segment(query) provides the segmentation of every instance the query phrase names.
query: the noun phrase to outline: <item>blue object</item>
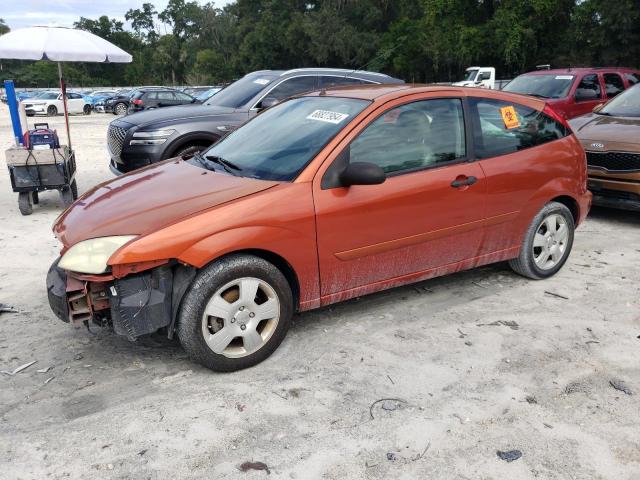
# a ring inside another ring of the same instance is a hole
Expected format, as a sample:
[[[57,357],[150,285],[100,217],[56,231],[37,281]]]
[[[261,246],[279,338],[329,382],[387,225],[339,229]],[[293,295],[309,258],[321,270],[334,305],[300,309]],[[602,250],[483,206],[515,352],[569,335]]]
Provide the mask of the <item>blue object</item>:
[[[51,149],[60,148],[59,141],[56,131],[48,128],[48,124],[36,124],[36,129],[28,131],[25,136],[27,141],[25,146],[30,150],[46,148]]]
[[[13,128],[14,136],[20,145],[24,145],[23,133],[20,121],[14,83],[12,80],[5,80],[4,83],[5,90]]]

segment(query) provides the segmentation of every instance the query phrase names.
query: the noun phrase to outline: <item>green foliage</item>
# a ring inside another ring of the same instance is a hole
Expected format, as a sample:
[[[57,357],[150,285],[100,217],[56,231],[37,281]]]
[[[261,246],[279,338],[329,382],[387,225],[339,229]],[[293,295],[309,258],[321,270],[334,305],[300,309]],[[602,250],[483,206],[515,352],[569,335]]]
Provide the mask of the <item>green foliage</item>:
[[[609,65],[637,66],[640,58],[640,5],[637,0],[419,0],[236,0],[223,8],[188,0],[169,0],[165,9],[158,13],[151,2],[124,13],[127,24],[104,16],[94,19],[80,18],[73,26],[96,33],[134,55],[132,64],[65,64],[65,75],[72,86],[92,85],[213,83],[230,81],[252,70],[320,66],[373,69],[416,82],[449,81],[458,80],[466,67],[473,65],[495,66],[502,79],[547,63],[554,66]],[[57,83],[55,67],[45,62],[7,61],[2,64],[4,77],[13,77],[21,86],[51,86]],[[0,18],[0,35],[9,29]]]

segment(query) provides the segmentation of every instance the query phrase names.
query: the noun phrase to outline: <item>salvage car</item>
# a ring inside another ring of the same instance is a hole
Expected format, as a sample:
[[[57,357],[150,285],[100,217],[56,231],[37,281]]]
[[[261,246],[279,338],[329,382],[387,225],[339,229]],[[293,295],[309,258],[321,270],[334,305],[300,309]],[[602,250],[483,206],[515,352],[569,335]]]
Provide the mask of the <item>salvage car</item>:
[[[135,116],[114,120],[108,128],[107,145],[110,157],[110,169],[116,176],[171,157],[190,155],[203,150],[226,134],[257,114],[262,110],[288,97],[315,89],[327,88],[334,85],[405,83],[402,81],[381,73],[325,68],[304,68],[284,71],[280,70],[267,70],[254,72],[246,75],[200,105],[190,105],[139,113]]]
[[[504,87],[504,91],[532,95],[544,99],[562,116],[569,119],[589,113],[596,106],[614,97],[626,89],[640,82],[640,71],[627,68],[616,67],[612,68],[574,68],[543,70],[534,71],[518,76]]]
[[[586,152],[588,168],[588,186],[594,195],[593,199],[594,205],[640,211],[640,86],[634,86],[607,103],[596,107],[591,114],[574,119],[571,123],[576,135],[581,142]]]
[[[491,263],[507,260],[516,272],[532,279],[546,279],[560,270],[571,252],[575,227],[583,221],[590,207],[584,151],[565,121],[539,99],[482,89],[397,85],[331,88],[295,97],[268,109],[205,151],[189,159],[173,158],[93,187],[59,217],[52,228],[62,244],[61,257],[52,264],[46,283],[51,308],[63,322],[111,325],[116,333],[132,339],[162,329],[178,338],[192,359],[214,370],[231,371],[251,366],[267,358],[284,339],[294,314],[377,291]]]

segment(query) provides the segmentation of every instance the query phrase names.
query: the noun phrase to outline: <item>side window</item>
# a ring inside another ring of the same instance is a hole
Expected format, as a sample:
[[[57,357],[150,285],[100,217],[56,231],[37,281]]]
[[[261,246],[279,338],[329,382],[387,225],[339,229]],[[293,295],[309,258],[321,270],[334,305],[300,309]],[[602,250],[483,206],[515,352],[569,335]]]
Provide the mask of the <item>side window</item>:
[[[192,99],[192,97],[188,95],[181,92],[175,92],[175,95],[179,101],[183,101],[190,102]]]
[[[583,101],[596,100],[601,98],[601,89],[599,81],[597,74],[590,74],[584,76],[578,86],[576,92],[576,101]]]
[[[480,98],[475,97],[470,100],[475,121],[474,130],[474,142],[476,156],[481,159],[503,155],[539,145],[565,137],[569,133],[563,125],[539,111],[524,106],[503,101]]]
[[[605,73],[604,76],[605,86],[605,90],[608,98],[612,98],[624,90],[624,83],[622,79],[619,74],[613,73]]]
[[[146,100],[157,100],[157,93],[155,92],[147,92],[146,96]]]
[[[466,154],[464,119],[461,99],[435,99],[415,102],[391,109],[372,122],[349,146],[349,162],[367,162],[377,164],[387,173],[415,170],[439,165],[465,158]]]
[[[67,95],[68,99],[78,99],[82,98],[82,96],[76,93],[68,93]]]
[[[634,85],[640,82],[640,77],[638,74],[632,73],[626,73],[625,76],[630,85]]]
[[[175,98],[173,94],[173,92],[165,91],[159,91],[158,90],[157,95],[158,100],[168,100],[172,101],[176,99]]]
[[[319,77],[319,89],[328,88],[333,86],[342,85],[359,85],[365,83],[370,83],[359,79],[346,77],[334,76],[330,76],[324,75]]]
[[[269,98],[274,98],[279,101],[297,94],[313,90],[315,86],[315,76],[306,76],[302,77],[296,77],[286,80],[273,89],[267,96]]]

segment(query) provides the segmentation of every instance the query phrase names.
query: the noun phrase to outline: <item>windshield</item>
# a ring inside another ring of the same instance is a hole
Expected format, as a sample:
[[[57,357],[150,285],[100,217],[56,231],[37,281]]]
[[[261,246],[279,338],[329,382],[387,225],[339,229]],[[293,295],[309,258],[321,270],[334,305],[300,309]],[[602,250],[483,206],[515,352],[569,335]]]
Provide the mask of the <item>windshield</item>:
[[[544,98],[563,98],[567,96],[574,79],[574,75],[554,74],[537,74],[533,75],[521,75],[510,82],[503,90],[509,92],[538,96]]]
[[[239,108],[243,106],[276,78],[279,76],[270,72],[259,72],[257,73],[249,74],[230,85],[204,103],[205,105],[218,106],[232,108]]]
[[[640,90],[637,85],[614,97],[615,98],[610,101],[597,113],[606,115],[626,117],[640,117]]]
[[[207,100],[210,97],[214,95],[222,89],[220,88],[215,87],[217,88],[212,88],[203,92],[196,96],[197,99],[203,101]]]
[[[58,93],[47,92],[38,96],[37,98],[49,100],[50,99],[57,99],[58,95]]]
[[[474,81],[476,77],[478,71],[477,69],[473,69],[471,70],[467,70],[465,76],[462,81]]]
[[[359,113],[368,105],[369,101],[352,99],[328,97],[303,97],[286,101],[262,113],[203,153],[202,158],[230,166],[232,170],[226,169],[231,174],[267,180],[290,181],[296,178],[301,171],[326,144]],[[189,161],[197,166],[198,158]]]

